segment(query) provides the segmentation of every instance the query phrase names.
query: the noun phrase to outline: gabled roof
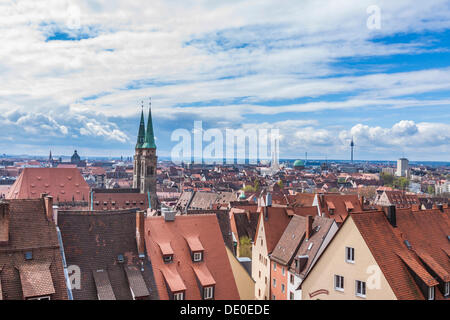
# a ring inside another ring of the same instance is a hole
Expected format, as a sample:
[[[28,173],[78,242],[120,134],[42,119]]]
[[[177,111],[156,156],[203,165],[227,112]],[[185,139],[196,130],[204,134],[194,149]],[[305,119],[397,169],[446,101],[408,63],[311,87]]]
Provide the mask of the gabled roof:
[[[419,259],[410,252],[396,234],[394,229],[388,221],[384,212],[379,211],[354,214],[350,214],[360,233],[364,239],[372,254],[397,298],[401,300],[423,300],[424,297],[419,287],[415,281],[411,270],[426,283],[429,285],[434,285],[432,278],[420,263]],[[437,298],[440,295],[436,293]]]
[[[73,291],[74,300],[97,300],[97,281],[94,277],[98,269],[104,271],[109,280],[116,300],[131,300],[132,296],[126,270],[130,267],[141,270],[141,260],[139,256],[136,239],[136,210],[124,210],[120,211],[59,211],[58,223],[61,230],[67,264],[80,266],[81,272],[81,288]],[[149,299],[158,299],[151,264],[148,259],[144,259],[144,272],[140,271],[150,294]],[[123,256],[123,263],[119,259],[119,255]]]
[[[208,214],[199,215],[188,215],[176,216],[175,221],[166,222],[163,217],[148,217],[145,221],[145,236],[147,252],[152,262],[158,292],[161,299],[165,300],[169,299],[169,291],[174,292],[185,290],[185,300],[202,300],[202,294],[198,285],[198,281],[208,284],[212,284],[212,279],[215,283],[215,300],[232,300],[239,299],[239,295],[216,216]],[[187,241],[188,238],[198,238],[204,250],[203,262],[193,262]],[[174,254],[172,263],[164,263],[158,243],[166,243],[170,242]]]
[[[36,199],[40,197],[44,193],[53,196],[55,203],[63,202],[82,201],[87,201],[89,197],[89,186],[78,169],[74,168],[25,168],[17,180],[8,192],[7,199]]]
[[[283,233],[283,234],[274,249],[272,253],[271,258],[284,265],[288,265],[292,260],[295,254],[303,240],[305,235],[306,218],[298,216],[294,216],[289,223]]]
[[[261,207],[257,209],[260,214],[260,217],[257,230],[255,236],[255,240],[258,236],[258,232],[260,231],[260,226],[261,220],[264,224],[266,243],[267,248],[269,255],[274,250],[279,240],[283,234],[290,221],[291,218],[288,214],[286,207]],[[264,212],[264,208],[267,208],[267,218]]]
[[[358,212],[363,211],[358,195],[352,195],[330,194],[318,194],[319,206],[320,211],[326,217],[334,219],[338,223],[342,223],[347,217],[349,213],[349,208],[353,212]],[[333,213],[330,212],[330,209],[333,209]]]
[[[0,255],[0,280],[3,300],[19,300],[37,295],[51,295],[51,299],[60,300],[68,299],[66,283],[59,242],[55,224],[47,219],[43,199],[35,199],[31,200],[8,200],[10,214],[8,243],[1,246]],[[25,260],[25,252],[31,252],[32,260]]]

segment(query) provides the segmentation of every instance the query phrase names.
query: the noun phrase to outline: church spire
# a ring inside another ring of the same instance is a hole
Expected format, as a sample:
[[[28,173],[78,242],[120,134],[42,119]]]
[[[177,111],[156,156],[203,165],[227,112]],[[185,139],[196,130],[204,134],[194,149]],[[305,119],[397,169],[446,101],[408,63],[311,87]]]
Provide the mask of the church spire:
[[[142,107],[140,125],[137,140],[136,149],[138,149],[142,148],[144,143],[145,137],[145,125],[144,120],[143,105],[143,101],[142,103]]]
[[[156,149],[156,146],[154,136],[152,121],[151,108],[151,99],[150,97],[149,109],[149,113],[147,126],[147,130],[146,132],[144,146],[143,144],[142,148],[147,149]]]

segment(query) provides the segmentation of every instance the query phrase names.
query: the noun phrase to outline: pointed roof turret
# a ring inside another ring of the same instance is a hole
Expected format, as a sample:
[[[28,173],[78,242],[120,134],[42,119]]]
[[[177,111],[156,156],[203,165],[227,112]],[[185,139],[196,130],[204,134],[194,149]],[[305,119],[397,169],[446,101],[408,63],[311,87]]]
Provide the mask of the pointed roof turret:
[[[144,144],[142,147],[142,148],[147,149],[156,149],[156,146],[154,136],[152,121],[151,108],[151,101],[150,99],[149,113],[147,127]]]
[[[142,104],[142,108],[140,124],[137,140],[136,149],[142,148],[145,141],[145,126],[144,119],[143,106]]]

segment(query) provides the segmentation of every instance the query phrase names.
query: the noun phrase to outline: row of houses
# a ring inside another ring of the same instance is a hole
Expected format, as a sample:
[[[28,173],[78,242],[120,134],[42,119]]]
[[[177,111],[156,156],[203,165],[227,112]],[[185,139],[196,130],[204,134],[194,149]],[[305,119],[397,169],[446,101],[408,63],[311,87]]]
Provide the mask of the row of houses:
[[[420,207],[398,208],[394,205],[375,208],[365,208],[348,198],[348,196],[326,195],[316,195],[314,202],[318,201],[317,214],[306,214],[299,210],[290,213],[287,208],[271,206],[269,200],[261,210],[252,248],[252,275],[255,282],[255,298],[262,300],[300,300],[323,299],[348,300],[354,299],[363,300],[397,299],[402,300],[422,300],[447,299],[449,295],[450,271],[450,232],[448,203],[424,210]]]
[[[168,214],[164,216],[152,216],[151,212],[141,211],[137,209],[101,211],[58,210],[53,204],[53,198],[44,194],[40,199],[1,200],[0,205],[0,300],[41,299],[52,300],[68,299],[83,300],[147,300],[170,299],[208,300],[213,299],[234,300],[253,299],[252,280],[248,271],[225,244],[217,217],[213,214],[177,216]]]

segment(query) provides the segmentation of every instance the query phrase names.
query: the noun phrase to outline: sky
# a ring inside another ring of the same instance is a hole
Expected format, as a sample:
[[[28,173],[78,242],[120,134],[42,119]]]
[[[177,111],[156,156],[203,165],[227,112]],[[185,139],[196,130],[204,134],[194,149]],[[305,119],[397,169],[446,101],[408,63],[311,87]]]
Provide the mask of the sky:
[[[101,0],[94,1],[44,0],[0,0],[0,154],[47,155],[51,149],[54,155],[71,155],[76,148],[81,156],[130,156],[134,153],[142,100],[146,109],[151,96],[154,129],[159,157],[169,156],[176,143],[170,139],[175,129],[194,130],[194,121],[203,120],[203,129],[280,129],[279,149],[281,158],[303,159],[306,151],[310,159],[349,159],[351,138],[355,141],[355,160],[393,160],[404,156],[413,161],[450,161],[450,1],[370,0],[250,0],[246,1],[188,0],[141,1]]]

